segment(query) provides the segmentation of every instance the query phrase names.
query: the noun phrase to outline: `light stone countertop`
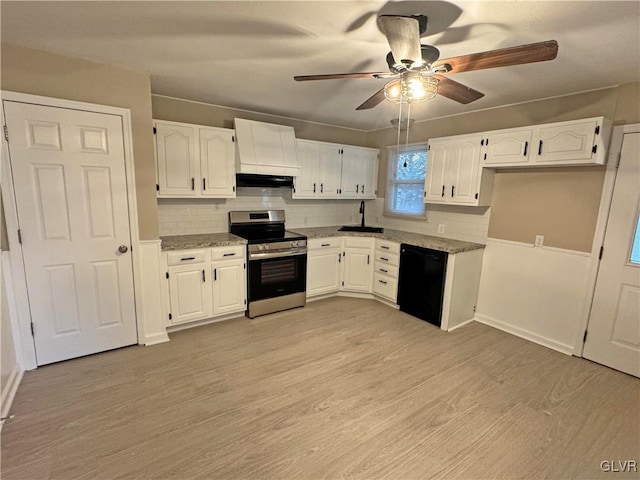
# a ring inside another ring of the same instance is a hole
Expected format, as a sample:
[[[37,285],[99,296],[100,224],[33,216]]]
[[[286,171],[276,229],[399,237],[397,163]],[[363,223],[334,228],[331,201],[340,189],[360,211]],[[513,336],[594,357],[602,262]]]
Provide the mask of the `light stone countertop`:
[[[247,240],[238,236],[226,232],[222,233],[196,234],[186,235],[166,236],[160,237],[162,251],[181,250],[238,245],[243,245],[247,244]]]
[[[485,245],[476,243],[440,237],[426,235],[384,228],[384,233],[352,232],[339,231],[340,226],[325,227],[299,228],[292,229],[296,232],[305,235],[310,239],[344,236],[366,237],[382,239],[445,252],[453,254],[485,248]]]

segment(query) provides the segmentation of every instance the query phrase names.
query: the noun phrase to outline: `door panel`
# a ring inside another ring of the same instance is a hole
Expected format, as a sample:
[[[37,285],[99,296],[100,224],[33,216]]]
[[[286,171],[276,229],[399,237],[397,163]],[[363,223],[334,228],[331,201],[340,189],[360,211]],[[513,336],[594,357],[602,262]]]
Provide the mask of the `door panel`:
[[[428,153],[427,170],[425,181],[425,201],[433,203],[446,203],[445,194],[446,196],[447,185],[445,185],[445,163],[450,152],[447,148],[447,142],[430,142],[430,148]]]
[[[337,192],[340,187],[342,162],[342,157],[338,152],[339,148],[338,145],[328,144],[321,144],[320,149],[320,168],[322,177],[319,194],[320,197],[335,198],[339,197]]]
[[[300,171],[298,176],[294,178],[295,186],[293,194],[293,198],[315,198],[319,192],[320,184],[320,174],[319,170],[320,154],[319,145],[316,141],[301,140],[297,140],[296,146],[300,167]]]
[[[240,261],[222,263],[215,265],[215,273],[213,285],[213,314],[218,314],[229,313],[244,310],[246,296],[244,260]]]
[[[480,164],[480,136],[474,136],[461,141],[457,144],[459,158],[456,171],[455,170],[456,177],[453,183],[455,186],[454,194],[451,199],[452,203],[468,204],[472,204],[476,203],[476,193],[479,193],[479,181],[481,165]]]
[[[339,255],[341,255],[339,249],[328,249],[330,250],[310,251],[308,255],[307,295],[308,296],[330,293],[338,291],[340,287],[340,272]]]
[[[235,150],[233,140],[234,130],[213,128],[199,128],[201,182],[200,187],[203,196],[220,197],[226,198],[235,197]]]
[[[158,170],[159,195],[188,196],[195,196],[196,159],[195,150],[195,128],[191,126],[167,124],[160,122],[156,122],[156,146]]]
[[[137,337],[131,254],[118,252],[119,245],[131,246],[121,116],[4,101],[9,139],[9,150],[16,200],[38,366],[45,364],[136,343]]]
[[[637,226],[640,209],[640,133],[632,133],[624,136],[620,162],[616,178],[604,242],[603,256],[599,269],[583,356],[595,361],[636,376],[640,376],[640,265],[633,261],[632,254],[633,246],[639,234]]]
[[[188,265],[178,266],[169,268],[169,287],[170,295],[171,323],[178,323],[191,320],[203,319],[212,315],[212,296],[211,285],[206,271],[207,269],[205,264]]]

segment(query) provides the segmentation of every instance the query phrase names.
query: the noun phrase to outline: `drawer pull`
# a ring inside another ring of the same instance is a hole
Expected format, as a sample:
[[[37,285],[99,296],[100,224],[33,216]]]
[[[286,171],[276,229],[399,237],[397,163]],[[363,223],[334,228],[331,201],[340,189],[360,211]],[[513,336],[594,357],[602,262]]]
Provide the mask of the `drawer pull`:
[[[524,146],[524,150],[523,155],[524,156],[526,157],[528,152],[528,141],[526,141]]]
[[[385,261],[389,261],[389,259],[385,257],[380,257],[381,260]]]
[[[325,243],[321,244],[322,247],[326,247],[330,246],[330,243]]]
[[[387,250],[389,250],[390,247],[383,245],[381,245],[380,248]]]
[[[223,254],[223,257],[234,256],[237,254],[235,253],[227,253]]]
[[[181,258],[181,261],[186,261],[195,260],[195,257],[185,257]]]
[[[384,273],[388,273],[388,270],[380,268],[379,267],[379,271],[383,272]]]
[[[387,282],[382,280],[378,280],[380,284],[381,283],[385,285],[387,284]]]

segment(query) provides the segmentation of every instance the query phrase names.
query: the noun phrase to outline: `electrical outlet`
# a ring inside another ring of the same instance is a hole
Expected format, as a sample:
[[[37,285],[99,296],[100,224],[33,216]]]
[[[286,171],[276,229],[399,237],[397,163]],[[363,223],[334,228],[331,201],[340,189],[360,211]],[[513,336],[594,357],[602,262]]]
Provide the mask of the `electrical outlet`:
[[[303,224],[306,225],[308,224],[308,217],[304,216],[306,217],[303,217]]]
[[[535,240],[534,246],[538,247],[542,247],[544,244],[544,236],[542,235],[536,235]]]
[[[438,227],[438,233],[445,233],[445,224],[439,224]]]

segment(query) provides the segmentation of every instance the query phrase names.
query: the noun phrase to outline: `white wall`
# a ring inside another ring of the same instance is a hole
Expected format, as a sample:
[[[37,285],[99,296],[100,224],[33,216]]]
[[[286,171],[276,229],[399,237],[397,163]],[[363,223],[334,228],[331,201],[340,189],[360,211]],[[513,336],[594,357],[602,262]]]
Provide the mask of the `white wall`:
[[[240,187],[236,199],[158,199],[158,215],[160,236],[188,234],[228,232],[228,212],[232,210],[275,209],[284,209],[286,213],[286,228],[291,229],[309,227],[355,224],[359,222],[359,200],[292,200],[290,188],[244,188]],[[367,207],[374,201],[367,201]]]
[[[582,318],[589,291],[590,254],[582,252],[546,247],[534,247],[530,244],[489,238],[485,248],[476,314],[476,320],[567,354],[580,353],[573,350],[582,328]]]
[[[290,189],[239,188],[237,199],[158,199],[159,230],[161,236],[187,234],[228,232],[228,211],[233,210],[272,209],[284,209],[286,213],[286,225],[288,229],[356,224],[360,222],[359,208],[360,200],[292,200]],[[428,206],[427,220],[411,221],[387,217],[382,215],[384,199],[366,200],[366,224],[430,235],[440,236],[481,243],[486,243],[489,217],[489,208],[433,206]],[[445,234],[437,234],[438,224],[445,224]]]
[[[1,400],[0,413],[2,417],[7,417],[9,410],[23,373],[18,362],[17,357],[15,343],[11,321],[5,278],[5,263],[7,259],[6,255],[0,255],[0,396]]]

